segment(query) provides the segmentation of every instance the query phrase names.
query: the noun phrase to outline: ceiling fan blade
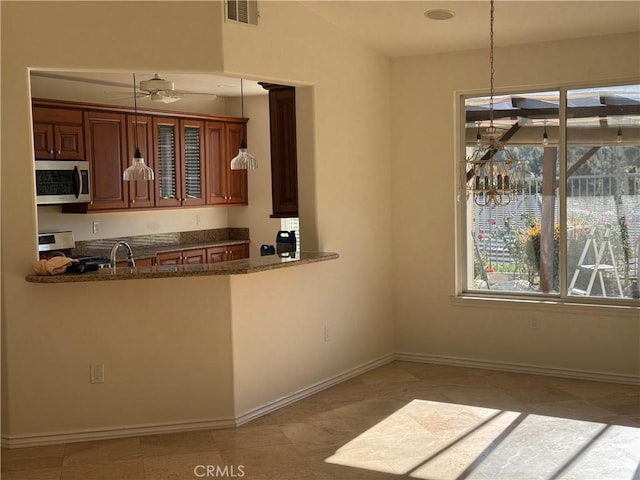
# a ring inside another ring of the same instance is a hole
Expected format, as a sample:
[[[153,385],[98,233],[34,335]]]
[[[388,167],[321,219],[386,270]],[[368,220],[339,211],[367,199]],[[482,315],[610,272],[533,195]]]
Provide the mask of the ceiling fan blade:
[[[210,96],[214,98],[212,99],[217,99],[217,95],[213,93],[203,92],[182,91],[178,91],[174,90],[171,95],[182,96]]]
[[[130,93],[128,94],[124,92],[120,91],[105,91],[104,94],[111,100],[116,100],[133,99],[134,95]],[[144,92],[136,92],[135,97],[137,98],[141,98],[149,96],[151,94]]]

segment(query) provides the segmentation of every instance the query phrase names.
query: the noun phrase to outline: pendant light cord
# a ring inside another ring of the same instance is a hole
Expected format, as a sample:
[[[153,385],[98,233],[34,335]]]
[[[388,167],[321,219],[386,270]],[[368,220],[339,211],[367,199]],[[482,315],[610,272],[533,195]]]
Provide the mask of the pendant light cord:
[[[134,107],[134,116],[135,118],[134,123],[134,137],[136,148],[135,157],[140,159],[141,155],[139,151],[137,131],[138,120],[137,111],[137,105],[136,82],[136,76],[134,71],[133,75]]]
[[[241,118],[243,121],[244,117],[244,103],[243,84],[243,80],[241,77]],[[245,130],[243,126],[243,138],[242,145],[245,145],[245,149],[246,147]]]
[[[490,3],[490,112],[489,110],[490,118],[490,127],[493,127],[493,123],[494,117],[493,113],[494,101],[494,0],[491,0]]]

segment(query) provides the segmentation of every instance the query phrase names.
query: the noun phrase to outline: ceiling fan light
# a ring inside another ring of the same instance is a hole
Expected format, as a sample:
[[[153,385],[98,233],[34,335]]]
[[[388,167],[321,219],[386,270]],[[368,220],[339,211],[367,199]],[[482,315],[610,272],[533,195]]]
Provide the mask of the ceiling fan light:
[[[156,73],[153,78],[149,80],[145,80],[140,82],[140,89],[143,90],[154,92],[169,90],[174,90],[174,82],[165,80],[161,78]]]

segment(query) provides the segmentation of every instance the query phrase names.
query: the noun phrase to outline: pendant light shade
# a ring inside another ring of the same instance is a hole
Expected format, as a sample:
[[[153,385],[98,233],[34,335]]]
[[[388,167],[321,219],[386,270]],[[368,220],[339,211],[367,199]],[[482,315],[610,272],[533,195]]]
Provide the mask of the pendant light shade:
[[[244,137],[244,127],[243,130],[243,139],[240,146],[238,154],[231,160],[230,168],[233,170],[238,170],[255,169],[258,167],[256,158],[248,152],[246,140]],[[244,118],[243,85],[243,81],[241,78],[241,117]]]
[[[134,108],[134,114],[135,118],[134,123],[134,135],[136,147],[135,153],[130,166],[123,171],[123,181],[147,181],[154,180],[154,171],[150,167],[146,165],[139,149],[137,135],[138,123],[137,119],[136,80],[135,73],[133,73]]]
[[[128,181],[145,181],[154,180],[154,171],[150,167],[146,165],[144,159],[142,157],[138,147],[136,147],[136,151],[134,156],[131,161],[131,165],[123,172],[123,180]]]

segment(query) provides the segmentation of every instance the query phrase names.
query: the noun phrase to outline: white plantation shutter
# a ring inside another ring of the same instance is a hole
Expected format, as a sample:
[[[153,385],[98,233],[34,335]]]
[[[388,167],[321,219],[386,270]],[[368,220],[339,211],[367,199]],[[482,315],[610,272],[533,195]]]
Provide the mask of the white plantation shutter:
[[[200,137],[201,133],[200,128],[187,126],[184,130],[184,142],[185,188],[185,198],[202,198],[201,187],[201,154],[200,149],[201,141]]]
[[[176,156],[175,152],[176,144],[176,134],[174,126],[170,125],[158,125],[158,170],[159,194],[162,199],[176,198],[177,194],[176,189]]]
[[[259,15],[257,7],[257,0],[227,0],[226,4],[227,8],[227,20],[233,21],[246,24],[257,25]]]

